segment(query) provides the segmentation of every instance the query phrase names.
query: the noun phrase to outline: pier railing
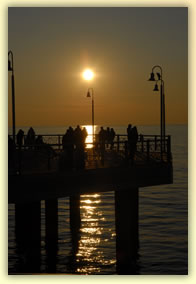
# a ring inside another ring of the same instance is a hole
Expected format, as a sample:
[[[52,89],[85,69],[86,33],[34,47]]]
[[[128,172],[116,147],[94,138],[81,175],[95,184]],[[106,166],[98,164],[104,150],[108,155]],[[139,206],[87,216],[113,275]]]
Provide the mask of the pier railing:
[[[92,143],[92,138],[89,134],[85,143],[85,167],[102,167],[106,165],[109,167],[122,165],[123,164],[129,164],[130,158],[132,156],[134,164],[159,163],[168,163],[172,161],[171,148],[171,137],[166,135],[163,141],[159,135],[145,135],[139,134],[134,155],[131,155],[131,149],[129,142],[126,135],[116,135],[114,141],[105,141],[104,145],[98,142],[98,138],[94,140],[97,142]],[[48,135],[42,135],[43,144],[25,144],[26,136],[24,136],[24,142],[20,147],[16,144],[15,159],[15,167],[19,169],[19,171],[23,168],[24,170],[41,168],[44,170],[58,170],[60,161],[63,159],[64,151],[62,141],[63,135],[60,134]],[[12,163],[9,156],[9,168]]]
[[[144,151],[147,150],[148,144],[149,144],[151,150],[158,152],[161,152],[161,139],[160,135],[144,135],[140,134],[138,137],[137,146],[138,151],[146,152]],[[42,136],[41,134],[44,143],[48,144],[54,148],[55,149],[62,149],[63,147],[62,140],[64,135],[60,134],[43,134]],[[123,134],[117,134],[113,140],[116,150],[120,150],[122,147],[123,143],[128,143],[127,135]],[[100,143],[98,142],[97,142],[92,143],[92,136],[90,133],[87,138],[85,143],[87,147],[91,145],[91,147],[95,146]],[[170,144],[168,147],[168,143],[170,139],[170,135],[166,135],[164,140],[162,140],[162,144],[166,145],[165,146],[165,150],[164,148],[163,152],[167,152],[169,150]],[[24,143],[22,146],[24,148],[30,146]],[[105,141],[105,145],[110,144],[110,142]],[[24,137],[24,142],[26,139],[26,134]],[[37,138],[38,134],[34,137]],[[95,139],[95,141],[98,141],[98,139]],[[10,137],[12,137],[11,134]]]

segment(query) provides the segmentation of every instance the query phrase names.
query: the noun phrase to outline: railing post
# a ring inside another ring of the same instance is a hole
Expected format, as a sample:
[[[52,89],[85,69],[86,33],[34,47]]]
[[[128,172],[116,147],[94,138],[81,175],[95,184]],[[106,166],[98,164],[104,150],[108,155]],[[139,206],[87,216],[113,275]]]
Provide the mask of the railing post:
[[[157,148],[157,136],[155,134],[155,152]]]
[[[128,162],[128,142],[126,141],[124,142],[125,154],[125,160],[127,164]]]
[[[18,152],[18,173],[21,174],[22,162],[22,151],[21,147],[19,147]]]
[[[49,172],[51,168],[50,157],[50,151],[48,149],[48,170]]]
[[[58,139],[59,149],[60,151],[60,135],[58,135]]]
[[[160,145],[160,149],[161,153],[160,151],[161,157],[161,161],[163,161],[163,141],[161,136]]]
[[[170,162],[171,158],[171,138],[172,137],[168,136],[167,143],[167,161]]]
[[[119,135],[117,135],[117,150],[119,153]]]
[[[142,133],[140,136],[141,142],[141,149],[143,153],[144,151],[144,142],[143,144],[144,141]]]
[[[151,141],[147,140],[147,161],[149,161],[150,155],[150,142]]]

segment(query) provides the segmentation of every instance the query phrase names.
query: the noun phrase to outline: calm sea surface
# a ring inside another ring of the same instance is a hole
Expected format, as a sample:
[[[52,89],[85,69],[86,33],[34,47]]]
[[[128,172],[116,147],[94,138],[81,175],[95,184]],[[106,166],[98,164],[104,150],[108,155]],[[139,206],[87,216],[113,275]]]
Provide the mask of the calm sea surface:
[[[175,275],[188,273],[188,126],[176,126],[167,126],[166,134],[171,135],[174,176],[173,184],[169,185],[140,188],[139,193],[139,237],[140,243],[138,264],[139,270],[139,274],[145,275],[162,274],[170,274]],[[56,273],[63,273],[96,274],[116,274],[115,230],[114,207],[114,192],[107,192],[81,196],[81,229],[77,256],[73,253],[69,223],[69,198],[63,198],[58,200],[59,209],[58,214],[59,222],[58,226],[59,231],[57,265]],[[9,261],[8,265],[9,273],[17,273],[17,267],[19,267],[22,261],[22,256],[17,254],[14,229],[15,223],[14,208],[14,204],[9,204],[8,209],[9,226],[8,237],[8,254]],[[47,272],[46,254],[45,247],[45,231],[44,202],[42,202],[42,215],[41,272]],[[35,127],[36,134],[64,134],[66,129],[62,127],[38,128]],[[159,134],[159,126],[138,126],[138,132],[144,134]],[[122,127],[117,127],[113,126],[117,134],[126,134],[126,126]],[[28,129],[23,127],[26,135]],[[74,268],[71,264],[74,257]]]

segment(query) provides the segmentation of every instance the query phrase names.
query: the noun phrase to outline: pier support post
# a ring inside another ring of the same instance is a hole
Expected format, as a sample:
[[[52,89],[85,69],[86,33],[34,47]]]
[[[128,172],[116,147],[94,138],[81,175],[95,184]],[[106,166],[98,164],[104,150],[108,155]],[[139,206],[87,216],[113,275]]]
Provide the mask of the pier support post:
[[[70,196],[70,229],[73,231],[78,231],[78,230],[80,227],[81,222],[80,213],[80,196],[81,195],[78,194]]]
[[[24,273],[40,273],[41,244],[41,202],[35,202],[31,203],[15,203],[15,232],[17,247],[22,257],[20,267],[18,268],[18,272],[23,274]]]
[[[139,217],[138,210],[138,200],[139,202],[138,193],[138,188],[131,188],[127,190],[115,191],[115,212],[116,234],[116,247],[117,269],[118,274],[136,274],[136,267],[137,253],[139,245],[138,218]]]
[[[74,274],[76,271],[77,267],[76,256],[78,252],[79,243],[80,235],[81,218],[80,217],[80,196],[79,194],[75,194],[75,195],[70,196],[70,227],[72,246],[71,255],[69,265],[70,269]]]
[[[48,272],[51,273],[55,273],[56,271],[56,262],[58,243],[58,199],[54,199],[56,200],[46,200],[45,203],[45,210],[46,230],[46,250],[47,258]]]
[[[70,256],[68,265],[71,272],[74,273],[77,271],[78,264],[76,260],[76,257],[78,252],[80,236],[80,228],[81,224],[80,211],[80,195],[78,194],[76,194],[69,197],[70,201],[70,228],[71,238],[72,248],[70,252]]]

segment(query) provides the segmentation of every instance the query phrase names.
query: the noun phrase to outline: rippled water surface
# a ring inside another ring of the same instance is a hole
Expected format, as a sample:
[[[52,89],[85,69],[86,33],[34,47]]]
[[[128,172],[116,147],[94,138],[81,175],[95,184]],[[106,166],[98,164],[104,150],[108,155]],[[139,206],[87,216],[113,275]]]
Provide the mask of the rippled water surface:
[[[140,188],[139,193],[139,239],[140,243],[138,263],[139,274],[188,274],[188,204],[187,165],[187,126],[168,126],[166,132],[172,136],[172,149],[174,173],[174,183],[169,185]],[[106,192],[88,195],[82,195],[80,200],[81,220],[81,229],[77,236],[77,241],[73,241],[69,224],[69,198],[62,198],[58,200],[58,216],[59,220],[58,227],[59,236],[58,241],[58,248],[56,266],[56,273],[100,274],[116,274],[116,244],[115,225],[114,202],[114,192]],[[24,256],[18,254],[15,238],[14,224],[15,226],[14,205],[10,203],[8,212],[9,226],[8,236],[9,252],[9,273],[17,273],[24,261]],[[41,272],[47,272],[47,266],[45,244],[45,205],[42,200],[42,217],[41,268]],[[147,126],[141,126],[137,129],[144,134],[159,134],[159,127]],[[114,127],[116,133],[122,134],[126,131],[126,127]],[[37,132],[54,133],[54,129],[35,129]],[[56,133],[64,133],[63,129],[56,129]]]

